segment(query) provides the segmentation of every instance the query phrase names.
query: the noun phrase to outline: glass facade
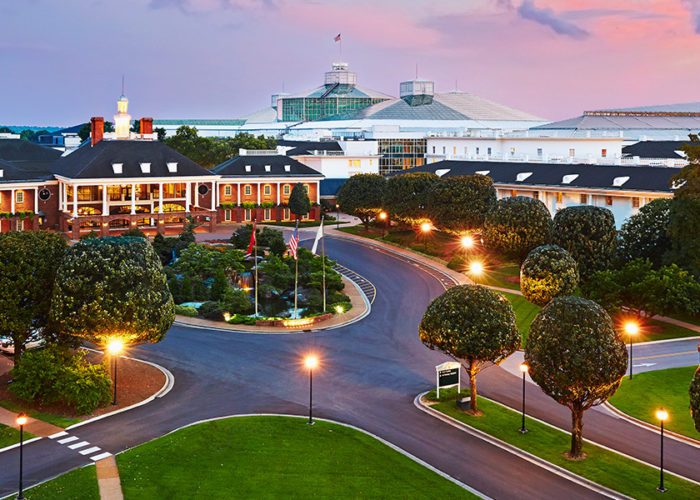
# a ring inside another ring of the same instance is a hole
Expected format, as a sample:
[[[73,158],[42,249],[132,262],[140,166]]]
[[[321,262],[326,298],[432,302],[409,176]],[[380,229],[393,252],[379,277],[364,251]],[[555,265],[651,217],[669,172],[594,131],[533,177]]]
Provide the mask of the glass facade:
[[[426,139],[379,139],[379,154],[381,155],[379,167],[380,174],[385,174],[410,168],[423,165],[425,163],[426,143]]]
[[[290,98],[285,98],[281,99],[282,105],[282,121],[309,121],[316,120],[343,112],[359,109],[384,101],[384,98],[354,97],[329,96],[324,98],[318,97]]]

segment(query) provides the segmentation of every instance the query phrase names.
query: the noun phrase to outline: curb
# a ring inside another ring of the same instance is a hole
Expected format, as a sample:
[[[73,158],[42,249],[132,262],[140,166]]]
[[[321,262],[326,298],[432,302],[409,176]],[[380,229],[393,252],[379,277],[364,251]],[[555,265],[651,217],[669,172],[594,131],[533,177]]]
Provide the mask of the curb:
[[[669,339],[653,341],[639,342],[634,343],[635,346],[650,345],[655,345],[674,342],[693,340],[700,340],[700,336],[692,336],[690,337],[684,337]],[[625,344],[629,346],[629,343]],[[672,324],[671,322],[667,324]]]
[[[17,443],[10,445],[3,448],[0,448],[0,453],[16,448],[20,446],[20,443]],[[39,436],[26,440],[24,440],[23,445],[26,445],[33,442],[38,441],[45,438]]]
[[[442,413],[432,408],[421,401],[422,397],[430,391],[426,391],[414,397],[414,405],[420,410],[446,423],[467,433],[544,469],[554,474],[569,480],[604,496],[611,498],[632,500],[632,498],[580,476],[510,444],[449,416]]]
[[[631,415],[625,413],[615,407],[607,401],[600,405],[615,415],[633,424],[651,431],[660,432],[660,428],[657,426],[631,416]],[[700,441],[690,437],[669,430],[665,428],[664,431],[664,436],[694,447],[700,449]]]

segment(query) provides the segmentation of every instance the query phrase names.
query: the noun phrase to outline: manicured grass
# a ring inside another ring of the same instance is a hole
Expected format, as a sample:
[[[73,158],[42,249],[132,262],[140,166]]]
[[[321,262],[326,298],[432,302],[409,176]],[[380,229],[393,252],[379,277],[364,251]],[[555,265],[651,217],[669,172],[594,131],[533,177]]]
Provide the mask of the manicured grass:
[[[99,500],[100,498],[96,474],[96,469],[94,465],[73,470],[56,478],[24,491],[24,496],[29,500]],[[6,497],[6,499],[13,499],[16,497]]]
[[[19,430],[15,429],[15,428],[0,424],[0,449],[14,444],[19,442],[20,434]],[[24,434],[24,439],[26,440],[35,437],[34,435],[25,431]]]
[[[375,497],[418,498],[472,498],[468,492],[363,433],[334,424],[317,421],[315,426],[307,426],[304,419],[283,417],[241,417],[204,423],[184,429],[137,447],[117,456],[123,490],[126,498],[154,499],[171,498],[344,498]]]
[[[585,460],[575,461],[568,460],[563,453],[570,448],[570,435],[534,420],[526,418],[527,435],[517,432],[521,425],[521,414],[480,397],[478,402],[479,408],[485,414],[480,417],[473,417],[456,408],[454,402],[444,402],[436,404],[434,408],[465,423],[572,472],[637,499],[658,498],[700,498],[700,486],[667,474],[664,479],[668,490],[664,495],[656,491],[659,479],[658,470],[589,443],[584,443],[584,452],[589,455]]]
[[[519,276],[520,269],[517,264],[509,263],[505,263],[497,266],[487,267],[483,277],[479,278],[479,284],[485,284],[485,285],[511,289],[516,290],[520,290],[519,284],[505,281],[505,277],[512,277]]]
[[[522,336],[523,343],[523,347],[525,346],[529,332],[531,322],[540,310],[541,307],[529,302],[523,297],[517,294],[505,292],[498,292],[503,294],[512,304],[516,317],[518,328]]]
[[[611,404],[620,410],[634,417],[655,425],[660,425],[655,415],[659,407],[663,406],[669,413],[669,417],[665,424],[666,429],[700,440],[700,433],[695,429],[689,410],[689,386],[694,373],[697,367],[696,366],[676,368],[634,374],[632,381],[626,376],[616,394],[609,400]]]
[[[81,422],[83,419],[76,417],[67,417],[62,415],[58,415],[40,412],[35,410],[28,409],[19,404],[9,401],[0,401],[0,406],[1,406],[8,410],[19,413],[23,412],[27,414],[31,417],[57,426],[65,428],[71,425]]]
[[[656,320],[652,320],[647,323],[654,327],[654,331],[652,331],[645,333],[643,327],[634,342],[639,342],[660,340],[700,336],[700,333],[694,331],[680,326]]]

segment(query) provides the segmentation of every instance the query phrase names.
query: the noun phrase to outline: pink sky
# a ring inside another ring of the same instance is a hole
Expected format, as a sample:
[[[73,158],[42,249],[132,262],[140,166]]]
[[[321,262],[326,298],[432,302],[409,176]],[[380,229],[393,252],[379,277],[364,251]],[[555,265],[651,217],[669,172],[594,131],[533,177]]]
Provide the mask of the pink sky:
[[[435,80],[437,91],[463,90],[554,120],[576,116],[586,109],[700,101],[700,0],[440,0],[338,0],[316,1],[274,0],[64,0],[31,0],[0,3],[0,53],[4,67],[0,99],[0,124],[68,125],[87,120],[91,115],[113,115],[122,77],[125,73],[132,115],[160,118],[237,118],[269,105],[269,95],[277,91],[298,92],[321,84],[323,73],[338,56],[334,35],[342,33],[343,57],[358,74],[358,84],[396,96],[400,80],[413,78],[417,63],[420,77]]]

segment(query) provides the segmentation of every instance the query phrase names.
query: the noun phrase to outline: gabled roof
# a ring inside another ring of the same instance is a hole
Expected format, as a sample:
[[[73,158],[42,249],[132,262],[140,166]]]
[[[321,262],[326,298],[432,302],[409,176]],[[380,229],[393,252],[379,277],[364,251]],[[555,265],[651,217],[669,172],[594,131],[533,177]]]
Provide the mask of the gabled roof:
[[[81,129],[89,123],[84,123],[73,126],[57,130],[46,134],[43,134],[39,137],[54,136],[59,136],[65,134],[78,134]]]
[[[0,169],[3,173],[0,177],[0,184],[8,182],[41,182],[51,178],[50,174],[37,171],[26,170],[4,160],[0,160]]]
[[[547,186],[567,188],[573,187],[625,191],[649,191],[672,192],[669,183],[671,177],[679,172],[680,168],[637,166],[618,166],[579,164],[553,164],[526,162],[458,161],[448,160],[429,164],[398,172],[394,175],[418,172],[428,172],[447,177],[469,175],[480,173],[488,176],[497,184],[533,186]]]
[[[622,148],[622,153],[627,156],[631,157],[650,158],[675,159],[681,159],[686,157],[678,152],[682,150],[683,145],[692,143],[685,141],[641,141]]]
[[[206,169],[162,143],[158,141],[116,140],[103,140],[92,146],[88,143],[69,154],[57,160],[51,167],[51,173],[73,179],[97,179],[120,178],[157,177],[178,177],[209,176],[213,173]],[[150,163],[149,172],[144,172],[140,163]],[[177,163],[176,172],[171,172],[167,163]],[[122,164],[121,173],[116,173],[113,164]]]
[[[277,142],[279,146],[284,146],[293,148],[286,152],[287,156],[296,156],[309,154],[313,151],[342,151],[342,148],[337,141],[296,141],[282,140]]]
[[[321,173],[294,159],[287,156],[279,155],[245,155],[235,157],[212,168],[212,172],[223,177],[324,177]]]
[[[328,97],[355,98],[367,98],[392,99],[393,97],[377,91],[356,85],[339,85],[334,87],[331,85],[324,85],[302,92],[296,94],[280,96],[281,99],[300,98],[319,98],[323,96]]]
[[[44,147],[34,143],[19,139],[0,139],[0,159],[10,163],[25,170],[44,173],[48,172],[48,168],[55,160],[61,156],[61,152],[51,148]]]

